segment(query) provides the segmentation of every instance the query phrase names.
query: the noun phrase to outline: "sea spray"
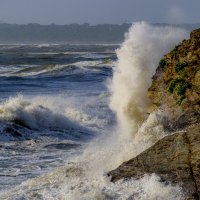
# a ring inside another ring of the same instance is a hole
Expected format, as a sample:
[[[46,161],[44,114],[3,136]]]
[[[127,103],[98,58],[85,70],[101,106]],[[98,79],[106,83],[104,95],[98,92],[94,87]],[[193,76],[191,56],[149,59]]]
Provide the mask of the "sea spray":
[[[135,156],[153,144],[164,136],[163,128],[159,121],[162,116],[162,111],[152,113],[146,118],[146,110],[149,104],[148,100],[146,96],[147,90],[151,83],[151,78],[154,73],[159,61],[163,55],[175,46],[179,41],[187,36],[187,32],[183,30],[169,27],[154,27],[144,22],[133,24],[127,36],[125,41],[117,52],[118,60],[114,73],[110,88],[112,93],[110,106],[117,115],[118,124],[113,133],[108,133],[92,142],[90,144],[82,155],[72,159],[67,166],[58,169],[48,174],[26,182],[11,191],[6,191],[5,194],[0,194],[5,200],[8,196],[14,199],[20,198],[27,199],[32,199],[36,197],[39,199],[56,199],[79,200],[107,199],[118,200],[134,199],[151,200],[159,199],[170,200],[179,200],[184,199],[179,186],[165,185],[156,174],[150,175],[146,175],[141,179],[138,180],[120,181],[116,183],[111,183],[109,177],[104,176],[108,171],[113,169],[123,162]]]
[[[145,22],[140,22],[134,24],[126,35],[125,41],[117,51],[116,51],[118,59],[109,88],[111,92],[110,108],[116,113],[118,123],[116,128],[113,133],[98,141],[98,144],[92,144],[91,147],[86,150],[85,158],[90,164],[90,172],[94,173],[100,174],[116,167],[123,162],[137,155],[151,146],[166,135],[163,129],[162,122],[163,115],[162,111],[153,112],[147,117],[147,109],[150,103],[147,97],[147,91],[151,84],[151,79],[157,68],[159,61],[163,56],[165,54],[175,47],[181,40],[190,36],[187,30],[168,26],[164,27],[159,27],[153,26]],[[164,198],[167,199],[171,199],[170,194]],[[157,184],[156,179],[152,179],[155,181],[152,185]]]
[[[188,37],[188,32],[182,29],[170,27],[171,26],[163,27],[159,27],[153,26],[145,22],[140,22],[134,24],[126,35],[125,41],[117,51],[117,55],[118,59],[117,65],[114,71],[112,82],[110,88],[112,93],[110,106],[117,116],[119,129],[122,134],[126,134],[125,138],[136,133],[140,124],[144,121],[147,110],[147,108],[150,103],[147,97],[147,91],[150,86],[152,77],[155,71],[162,56],[175,47],[175,44],[177,44],[184,38]]]

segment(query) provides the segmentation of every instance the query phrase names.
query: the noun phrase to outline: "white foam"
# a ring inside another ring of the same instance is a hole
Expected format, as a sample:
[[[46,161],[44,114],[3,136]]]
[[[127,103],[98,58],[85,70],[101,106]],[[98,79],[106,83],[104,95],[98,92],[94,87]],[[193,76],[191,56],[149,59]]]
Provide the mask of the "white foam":
[[[91,70],[95,71],[97,69],[92,67],[98,67],[100,68],[105,66],[108,67],[112,67],[114,66],[114,62],[111,60],[99,60],[97,61],[82,61],[68,64],[64,65],[58,65],[60,64],[54,65],[48,65],[34,66],[36,65],[23,66],[21,65],[20,67],[16,66],[11,66],[13,65],[7,66],[0,66],[0,76],[8,76],[6,77],[13,76],[17,76],[21,77],[34,76],[47,73],[54,73],[54,74],[58,73],[62,70],[66,69],[70,67],[75,66],[83,70]]]
[[[184,199],[180,186],[174,186],[160,182],[159,177],[154,174],[145,176],[139,180],[121,181],[112,184],[104,174],[120,165],[123,162],[135,156],[152,145],[158,140],[165,136],[161,122],[163,115],[161,111],[153,113],[145,120],[145,115],[148,102],[146,95],[147,90],[151,82],[151,78],[158,64],[159,59],[179,42],[182,38],[188,36],[184,30],[167,27],[153,27],[146,23],[136,23],[130,30],[126,37],[125,41],[121,47],[117,52],[118,58],[118,63],[114,73],[111,88],[112,93],[111,104],[112,109],[116,112],[119,124],[112,133],[108,133],[90,143],[90,144],[81,156],[73,159],[73,163],[69,163],[66,167],[60,168],[51,173],[35,179],[30,180],[15,189],[11,191],[6,191],[5,194],[1,194],[2,197],[22,197],[29,199],[36,197],[43,199],[91,200],[95,199],[109,200],[126,200],[130,199],[141,200],[153,200],[157,199],[170,200],[180,200]],[[143,124],[139,126],[139,122],[143,122]]]
[[[9,99],[5,102],[0,105],[0,121],[13,121],[17,120],[22,122],[27,126],[33,129],[47,129],[55,127],[59,128],[68,128],[75,125],[78,121],[79,122],[85,125],[87,123],[92,123],[87,115],[79,112],[74,108],[69,107],[71,102],[67,102],[62,96],[55,97],[47,96],[40,96],[30,99],[22,95],[18,95]]]
[[[78,56],[78,59],[80,57],[88,59],[100,59],[109,58],[110,56],[111,55],[99,54],[98,54],[94,52],[93,53],[89,52],[91,53],[87,53],[81,56]]]
[[[114,62],[111,60],[100,60],[96,61],[83,61],[74,63],[72,64],[80,68],[85,69],[89,67],[90,67],[89,69],[91,70],[92,67],[101,67],[103,66],[112,67],[114,66]]]
[[[110,105],[114,112],[116,112],[120,129],[123,133],[127,133],[127,137],[137,132],[138,123],[140,123],[144,120],[147,109],[149,102],[147,96],[147,91],[151,83],[151,79],[158,65],[159,61],[165,53],[169,52],[172,49],[184,38],[188,37],[188,32],[182,29],[171,27],[158,27],[152,26],[147,23],[143,22],[139,22],[134,24],[130,29],[127,35],[125,41],[117,51],[118,61],[116,68],[114,69],[114,73],[110,89],[112,93],[111,101]]]
[[[108,178],[103,177],[91,176],[91,172],[86,173],[82,171],[81,167],[76,166],[72,167],[69,166],[68,168],[60,168],[53,172],[38,178],[30,180],[26,182],[12,190],[3,192],[0,193],[2,199],[17,199],[21,198],[26,199],[31,199],[58,200],[92,200],[96,199],[105,200],[126,200],[130,199],[141,200],[153,200],[157,199],[170,200],[183,200],[184,196],[180,187],[177,186],[167,185],[162,182],[160,182],[160,178],[154,174],[150,175],[146,175],[139,180],[120,181],[115,183],[111,183]],[[83,162],[82,165],[85,166]]]
[[[45,73],[58,72],[63,69],[69,66],[70,65],[55,65],[33,66],[29,65],[31,66],[29,66],[25,68],[21,68],[20,71],[18,67],[18,71],[13,72],[8,75],[11,76],[20,76],[24,77],[29,76],[34,76],[39,75]]]

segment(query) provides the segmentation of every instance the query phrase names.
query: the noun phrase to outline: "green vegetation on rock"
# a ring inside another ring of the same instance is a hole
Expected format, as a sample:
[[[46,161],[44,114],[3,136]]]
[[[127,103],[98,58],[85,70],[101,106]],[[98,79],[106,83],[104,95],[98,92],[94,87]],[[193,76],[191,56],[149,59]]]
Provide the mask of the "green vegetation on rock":
[[[182,103],[183,99],[185,99],[185,93],[187,89],[191,87],[190,85],[186,80],[182,79],[173,79],[175,80],[171,80],[168,85],[167,88],[168,91],[172,93],[175,92],[176,95],[180,97],[179,98],[177,102],[178,106],[179,105]]]
[[[175,70],[177,73],[183,70],[188,64],[185,60],[184,62],[177,62],[175,65]]]
[[[160,62],[158,69],[153,77],[152,85],[148,90],[148,96],[150,99],[152,104],[150,106],[149,113],[156,112],[162,109],[165,119],[162,124],[167,136],[157,142],[151,147],[147,149],[135,157],[129,160],[116,169],[108,173],[111,177],[111,181],[115,182],[121,179],[125,180],[133,178],[138,179],[142,177],[146,174],[150,174],[154,173],[161,177],[161,181],[166,181],[166,183],[177,184],[181,187],[184,195],[183,199],[194,200],[200,199],[200,61],[200,28],[190,33],[190,39],[184,41],[178,46],[164,57],[167,65],[162,64],[163,61]],[[164,70],[160,70],[162,65],[164,66]]]

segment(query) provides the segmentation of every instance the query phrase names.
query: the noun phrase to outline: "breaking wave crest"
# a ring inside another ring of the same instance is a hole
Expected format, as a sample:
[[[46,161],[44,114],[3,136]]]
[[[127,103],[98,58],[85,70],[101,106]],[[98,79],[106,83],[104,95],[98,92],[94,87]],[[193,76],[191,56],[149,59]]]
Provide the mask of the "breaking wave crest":
[[[18,96],[13,98],[11,98],[2,105],[0,107],[0,118],[1,120],[10,121],[16,121],[32,129],[51,128],[55,127],[60,128],[65,128],[72,124],[64,115],[64,114],[52,109],[48,103],[51,104],[47,99],[43,98],[39,98],[34,101],[29,100],[29,101],[26,99],[21,95]]]
[[[154,73],[160,59],[166,53],[178,43],[182,39],[187,37],[187,32],[181,29],[166,27],[154,27],[144,22],[133,24],[126,37],[126,39],[119,50],[117,50],[118,62],[112,79],[109,86],[112,94],[110,106],[117,115],[118,125],[114,131],[103,136],[90,143],[90,144],[83,154],[79,156],[66,166],[58,169],[53,172],[26,182],[20,186],[11,191],[7,191],[0,195],[5,198],[8,196],[14,198],[30,199],[34,198],[43,199],[91,200],[95,199],[110,200],[126,200],[130,199],[141,200],[153,200],[157,199],[170,200],[183,200],[184,196],[179,186],[174,186],[161,182],[159,177],[154,174],[145,176],[138,180],[120,181],[116,183],[111,183],[109,178],[105,175],[108,171],[113,169],[123,162],[137,155],[152,145],[158,140],[166,135],[161,122],[163,114],[161,111],[151,113],[147,118],[146,113],[149,103],[146,96],[147,90],[151,83],[151,78]]]
[[[50,134],[55,134],[50,131],[60,131],[71,135],[72,133],[72,138],[78,134],[78,139],[83,138],[96,133],[97,130],[102,128],[108,123],[106,119],[94,117],[72,104],[72,100],[68,100],[64,94],[56,97],[48,96],[37,96],[33,98],[27,97],[20,95],[11,98],[4,102],[0,104],[0,120],[1,126],[0,131],[4,136],[5,127],[9,126],[15,129],[15,127],[11,124],[15,124],[23,129],[23,128],[27,128],[30,130],[34,130],[38,132],[45,131]],[[29,139],[34,136],[29,135]],[[27,131],[22,132],[28,132]]]
[[[114,66],[113,61],[110,59],[101,59],[103,60],[84,61],[77,62],[69,64],[57,65],[59,64],[50,64],[35,66],[24,66],[20,67],[23,69],[19,69],[19,67],[15,67],[10,66],[8,69],[8,66],[4,67],[1,67],[0,77],[1,76],[20,76],[25,77],[29,76],[48,75],[62,74],[62,75],[66,72],[71,72],[75,70],[75,69],[88,70],[92,70],[101,69],[101,67],[109,67],[109,68]]]

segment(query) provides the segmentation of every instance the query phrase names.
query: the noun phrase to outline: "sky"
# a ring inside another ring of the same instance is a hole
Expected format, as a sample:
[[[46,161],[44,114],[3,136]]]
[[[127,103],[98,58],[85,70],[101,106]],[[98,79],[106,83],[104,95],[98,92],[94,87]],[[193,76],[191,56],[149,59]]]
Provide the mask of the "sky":
[[[67,24],[76,23],[80,24],[84,23],[88,23],[93,25],[98,24],[121,24],[125,22],[131,23],[138,21],[145,21],[155,23],[200,23],[200,0],[0,0],[0,22],[21,24],[32,23],[49,24],[53,23],[58,24]]]

